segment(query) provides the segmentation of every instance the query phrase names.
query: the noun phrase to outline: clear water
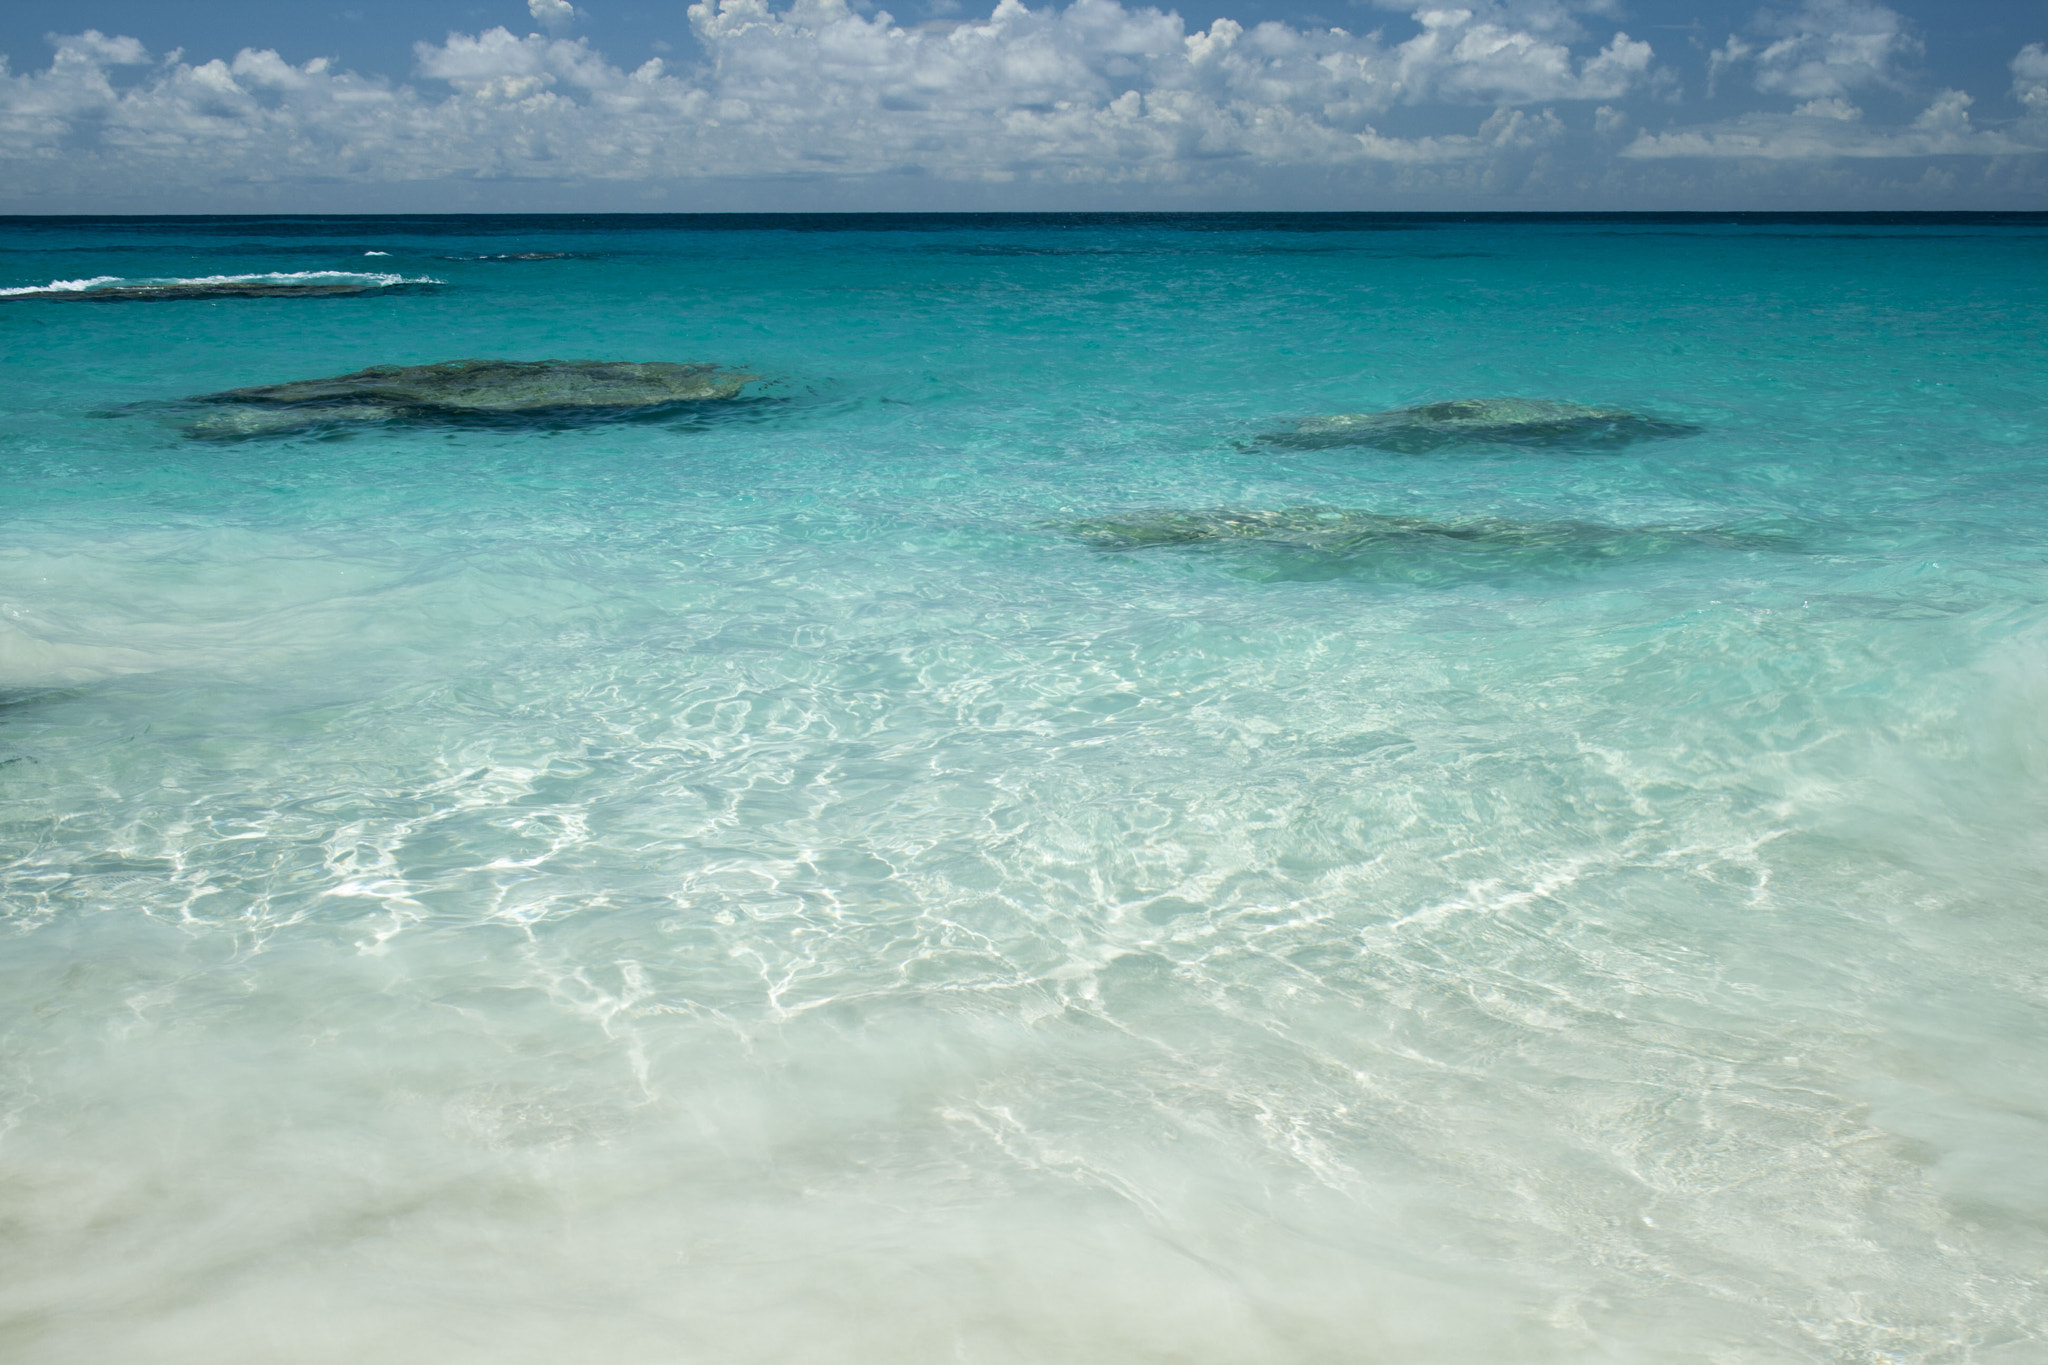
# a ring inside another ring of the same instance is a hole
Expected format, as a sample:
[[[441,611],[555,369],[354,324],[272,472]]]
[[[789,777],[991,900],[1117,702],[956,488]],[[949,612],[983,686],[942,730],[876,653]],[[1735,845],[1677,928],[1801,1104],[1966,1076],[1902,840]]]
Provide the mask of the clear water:
[[[437,277],[446,288],[391,297],[0,305],[0,1357],[15,1361],[283,1362],[2030,1362],[2048,1354],[2048,327],[2048,221],[1270,219],[11,221],[0,225],[0,285],[340,270]],[[383,425],[223,443],[182,435],[173,399],[233,387],[469,356],[713,360],[773,377],[761,400],[685,416],[601,424]],[[1289,449],[1256,439],[1308,416],[1495,395],[1614,404],[1702,430],[1617,448]],[[1061,524],[1113,513],[1306,508],[1627,529],[1593,547],[1221,544],[1104,551]]]

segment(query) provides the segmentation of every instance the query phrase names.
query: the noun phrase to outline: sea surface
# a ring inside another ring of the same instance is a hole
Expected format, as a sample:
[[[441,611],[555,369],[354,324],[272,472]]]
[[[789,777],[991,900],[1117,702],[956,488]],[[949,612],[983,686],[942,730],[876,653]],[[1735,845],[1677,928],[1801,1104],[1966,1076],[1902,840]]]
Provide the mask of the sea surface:
[[[1250,217],[50,219],[0,221],[0,291],[219,278],[399,280],[353,297],[0,301],[0,1360],[152,1365],[1039,1365],[1727,1365],[2041,1362],[2048,1337],[2048,217]],[[713,362],[763,377],[742,396],[626,419],[370,420],[226,440],[191,435],[194,394],[468,357]],[[1620,407],[1661,424],[1637,440],[1457,440],[1422,450],[1284,440],[1311,418],[1502,396]],[[1318,516],[1386,534],[1109,542],[1089,526],[1310,524]]]

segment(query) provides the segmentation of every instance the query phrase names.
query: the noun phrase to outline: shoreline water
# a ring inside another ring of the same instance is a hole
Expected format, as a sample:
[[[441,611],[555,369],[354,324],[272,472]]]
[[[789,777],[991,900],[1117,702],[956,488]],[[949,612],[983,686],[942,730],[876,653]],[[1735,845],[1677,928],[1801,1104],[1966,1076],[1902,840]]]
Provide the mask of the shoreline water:
[[[0,283],[353,269],[446,279],[430,294],[0,311],[0,1166],[0,1341],[16,1359],[964,1361],[2023,1361],[2048,1337],[2041,980],[2042,651],[2048,648],[2048,348],[2040,330],[2048,215],[1678,219],[1256,216],[980,216],[811,223],[605,218],[0,220]],[[606,421],[385,417],[226,441],[194,440],[177,422],[191,396],[467,358],[704,362],[773,379],[772,400]],[[1647,414],[1674,430],[1607,445],[1574,434],[1291,446],[1261,438],[1330,417],[1496,397]]]

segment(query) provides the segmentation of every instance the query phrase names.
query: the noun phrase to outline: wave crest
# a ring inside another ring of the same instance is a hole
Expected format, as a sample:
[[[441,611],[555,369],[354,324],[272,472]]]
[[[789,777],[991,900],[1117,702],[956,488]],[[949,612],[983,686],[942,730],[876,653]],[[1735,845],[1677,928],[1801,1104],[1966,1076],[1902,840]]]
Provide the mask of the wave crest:
[[[333,295],[372,292],[404,286],[437,286],[446,282],[431,276],[406,277],[395,273],[322,270],[213,275],[193,277],[141,277],[101,276],[75,280],[55,280],[42,285],[0,288],[0,299],[116,299],[245,296]]]

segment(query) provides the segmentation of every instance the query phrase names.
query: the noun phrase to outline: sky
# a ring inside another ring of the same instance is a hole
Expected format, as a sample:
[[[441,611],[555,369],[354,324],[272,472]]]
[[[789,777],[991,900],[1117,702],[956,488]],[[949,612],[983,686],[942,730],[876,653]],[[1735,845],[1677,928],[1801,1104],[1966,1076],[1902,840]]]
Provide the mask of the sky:
[[[1630,209],[2048,209],[2048,0],[1800,0],[1760,7],[1640,0],[1208,0],[1165,10],[1122,0],[909,0],[889,9],[863,0],[341,0],[334,4],[241,0],[8,0],[0,21],[0,213],[1238,209],[1571,210]]]

